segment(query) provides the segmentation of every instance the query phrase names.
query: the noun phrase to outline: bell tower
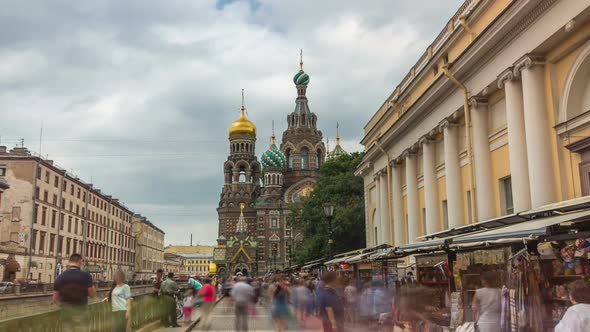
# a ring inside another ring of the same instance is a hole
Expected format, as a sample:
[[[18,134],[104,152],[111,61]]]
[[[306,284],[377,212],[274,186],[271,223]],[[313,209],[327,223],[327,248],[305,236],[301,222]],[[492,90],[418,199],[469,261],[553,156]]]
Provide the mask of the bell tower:
[[[244,102],[244,93],[242,89],[242,104],[239,118],[232,123],[229,130],[230,153],[223,166],[224,182],[217,211],[219,220],[218,245],[225,248],[225,262],[216,262],[220,265],[219,272],[234,273],[231,269],[233,260],[234,264],[237,252],[250,251],[244,248],[255,248],[256,228],[256,210],[254,204],[260,190],[261,167],[255,154],[256,132],[256,127],[247,117]],[[242,261],[243,257],[239,254],[241,261],[240,272],[252,272],[252,262]]]

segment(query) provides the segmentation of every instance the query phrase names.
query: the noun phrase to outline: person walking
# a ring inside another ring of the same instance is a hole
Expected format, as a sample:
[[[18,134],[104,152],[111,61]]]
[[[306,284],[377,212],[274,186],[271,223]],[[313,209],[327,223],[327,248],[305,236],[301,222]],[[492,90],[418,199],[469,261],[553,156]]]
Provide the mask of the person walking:
[[[201,312],[201,318],[203,329],[209,329],[211,326],[211,313],[214,307],[216,299],[216,294],[215,287],[211,284],[211,280],[207,278],[204,282],[205,283],[200,289],[198,293],[198,297],[202,299]]]
[[[286,321],[288,319],[289,315],[288,301],[289,295],[289,290],[287,285],[279,279],[276,280],[276,285],[273,291],[272,300],[272,315],[275,325],[275,332],[281,332],[284,330]]]
[[[158,269],[156,273],[156,278],[152,286],[152,293],[153,295],[158,296],[159,294],[160,288],[163,281],[163,271],[162,269]]]
[[[587,331],[590,327],[590,282],[583,280],[578,280],[571,283],[568,288],[570,300],[573,305],[567,309],[563,317],[555,328],[554,332],[582,332]]]
[[[358,299],[358,293],[357,289],[354,285],[354,282],[351,280],[349,280],[344,290],[344,293],[346,301],[345,306],[346,304],[346,317],[347,321],[351,322],[353,325],[356,324],[358,315],[357,311]]]
[[[96,288],[90,274],[81,270],[83,263],[82,256],[76,253],[69,256],[68,269],[59,275],[55,281],[54,286],[53,302],[60,305],[61,313],[60,311],[61,331],[65,332],[76,331],[88,331],[88,298],[96,296]]]
[[[230,291],[230,295],[234,302],[235,313],[236,317],[235,322],[235,331],[248,331],[248,308],[249,304],[253,301],[254,293],[254,289],[250,285],[246,283],[244,277],[239,277],[237,283],[235,283]]]
[[[481,276],[482,288],[476,289],[472,305],[472,307],[478,332],[490,332],[497,331],[501,324],[502,298],[501,289],[496,286],[497,274],[492,271],[486,271]]]
[[[191,321],[193,308],[195,304],[195,298],[194,289],[186,289],[183,300],[183,309],[184,321],[185,325],[188,325]]]
[[[162,282],[159,293],[163,297],[164,313],[164,326],[167,327],[171,326],[174,327],[180,327],[177,322],[176,304],[176,300],[175,296],[179,288],[175,281],[173,280],[174,274],[173,272],[168,272],[167,279]]]
[[[108,300],[110,300],[112,308],[112,332],[125,332],[127,329],[127,325],[131,318],[131,289],[124,281],[124,273],[120,270],[114,273],[114,284],[110,291]]]
[[[323,287],[319,292],[319,304],[320,316],[322,320],[324,332],[344,332],[344,304],[342,299],[337,292],[337,288],[339,285],[339,278],[337,273],[333,271],[326,273],[323,279],[324,283]]]

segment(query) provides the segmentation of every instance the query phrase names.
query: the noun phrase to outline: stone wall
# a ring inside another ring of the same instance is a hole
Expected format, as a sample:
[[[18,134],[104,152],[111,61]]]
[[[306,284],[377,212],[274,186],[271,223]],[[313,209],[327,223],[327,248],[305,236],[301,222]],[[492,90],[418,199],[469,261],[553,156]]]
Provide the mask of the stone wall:
[[[58,305],[52,304],[52,298],[53,292],[51,292],[32,294],[28,295],[24,294],[12,296],[2,297],[0,299],[0,320],[10,319],[22,316],[26,316],[40,313],[58,309]],[[142,285],[140,286],[131,286],[132,295],[138,295],[150,293],[152,289],[152,285]],[[106,297],[109,291],[108,287],[97,291],[97,296],[90,299],[90,303],[100,302]]]

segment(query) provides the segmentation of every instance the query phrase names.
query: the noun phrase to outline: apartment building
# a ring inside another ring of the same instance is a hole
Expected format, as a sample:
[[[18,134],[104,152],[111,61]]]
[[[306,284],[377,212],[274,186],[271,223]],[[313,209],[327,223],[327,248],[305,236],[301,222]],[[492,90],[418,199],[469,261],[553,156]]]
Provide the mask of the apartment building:
[[[149,280],[151,276],[155,274],[157,270],[164,267],[164,239],[165,233],[148,220],[147,218],[139,214],[135,214],[133,217],[133,222],[132,229],[133,233],[136,238],[136,260],[135,265],[136,279],[143,280]]]
[[[126,207],[117,199],[103,192],[56,165],[52,161],[37,156],[24,147],[18,147],[9,151],[4,147],[0,147],[0,164],[4,174],[4,180],[11,188],[3,192],[0,208],[0,255],[13,255],[20,266],[15,278],[37,279],[46,282],[53,282],[58,274],[66,268],[68,256],[75,252],[83,255],[86,269],[97,280],[110,280],[115,270],[123,270],[130,279],[134,271],[135,261],[135,239],[131,232],[131,224],[134,213]]]
[[[184,271],[191,275],[208,275],[210,271],[210,264],[212,263],[213,255],[212,253],[208,253],[202,254],[197,253],[195,254],[177,254],[182,257],[184,262]]]
[[[365,158],[356,173],[365,180],[367,244],[373,246],[384,243],[399,246],[419,242],[424,236],[474,223],[481,222],[581,197],[590,194],[590,82],[590,5],[589,1],[549,0],[466,0],[364,127]]]

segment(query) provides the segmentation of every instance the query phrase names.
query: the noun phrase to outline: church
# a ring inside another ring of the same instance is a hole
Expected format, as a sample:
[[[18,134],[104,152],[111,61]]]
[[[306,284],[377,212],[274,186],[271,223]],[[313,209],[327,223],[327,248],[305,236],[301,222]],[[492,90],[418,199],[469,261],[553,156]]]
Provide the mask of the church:
[[[294,111],[287,116],[287,129],[283,132],[281,145],[277,145],[273,128],[270,146],[261,156],[259,161],[256,155],[257,130],[255,125],[247,118],[242,95],[242,104],[240,117],[232,123],[229,129],[230,153],[223,166],[224,182],[218,208],[218,237],[213,259],[217,266],[217,274],[221,276],[234,275],[238,273],[245,275],[262,275],[269,272],[283,269],[291,265],[291,251],[299,245],[303,238],[302,232],[289,226],[287,221],[291,206],[297,206],[310,194],[320,175],[319,169],[326,159],[346,153],[339,144],[339,136],[332,154],[328,152],[323,140],[322,132],[317,128],[317,116],[310,110],[306,93],[310,78],[303,70],[303,63],[301,59],[299,70],[293,78],[297,93]]]

